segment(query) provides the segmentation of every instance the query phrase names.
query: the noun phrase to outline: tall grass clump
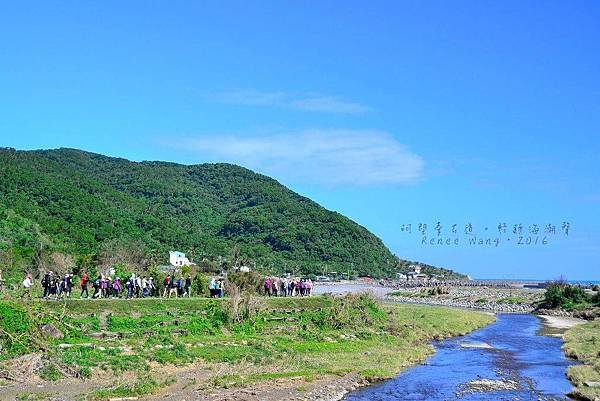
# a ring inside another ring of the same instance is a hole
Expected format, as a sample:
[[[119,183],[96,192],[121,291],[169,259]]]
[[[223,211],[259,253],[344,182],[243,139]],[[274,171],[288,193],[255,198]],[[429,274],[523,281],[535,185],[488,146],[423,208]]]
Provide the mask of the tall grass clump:
[[[32,352],[31,345],[31,339],[35,332],[35,324],[30,316],[24,307],[14,302],[8,301],[0,301],[0,360],[7,359],[16,356]]]
[[[226,289],[230,297],[228,308],[228,315],[232,323],[239,323],[250,319],[258,315],[264,308],[264,301],[252,291],[244,291],[237,285],[233,282],[229,281],[226,284]]]
[[[377,303],[374,299],[372,294],[366,292],[358,294],[348,294],[342,297],[334,297],[329,308],[323,309],[314,316],[314,323],[323,328],[340,329],[346,328],[355,329],[374,326],[381,326],[387,322],[388,318],[386,313]]]

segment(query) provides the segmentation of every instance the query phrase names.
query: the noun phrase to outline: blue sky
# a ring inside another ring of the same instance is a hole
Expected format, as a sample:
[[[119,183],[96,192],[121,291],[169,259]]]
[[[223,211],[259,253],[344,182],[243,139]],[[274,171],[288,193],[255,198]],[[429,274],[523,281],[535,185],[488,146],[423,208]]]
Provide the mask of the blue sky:
[[[25,2],[4,3],[0,25],[0,145],[24,149],[71,147],[137,160],[157,159],[186,163],[225,161],[237,163],[274,177],[300,193],[350,217],[376,233],[399,256],[457,269],[478,277],[600,279],[600,194],[598,156],[600,145],[600,4],[590,1],[554,2],[515,1],[341,2],[77,2]],[[402,224],[429,223],[428,237],[438,238],[432,228],[438,220],[446,231],[455,223],[461,231],[470,222],[479,236],[495,231],[499,223],[545,226],[548,222],[559,226],[547,245],[518,245],[504,241],[499,247],[468,246],[463,234],[457,246],[421,245],[422,236],[401,231]],[[569,236],[559,232],[563,220],[571,223]]]

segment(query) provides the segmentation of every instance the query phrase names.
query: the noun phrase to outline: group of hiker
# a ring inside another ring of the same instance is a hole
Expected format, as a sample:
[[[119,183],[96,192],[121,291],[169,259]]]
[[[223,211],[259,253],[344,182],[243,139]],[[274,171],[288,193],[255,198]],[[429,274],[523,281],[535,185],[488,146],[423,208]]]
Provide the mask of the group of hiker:
[[[127,299],[151,297],[160,295],[153,277],[142,276],[132,273],[130,277],[124,280],[117,276],[113,278],[100,273],[95,279],[91,279],[87,273],[83,273],[79,282],[80,298],[111,298],[115,299],[123,297]],[[74,286],[73,275],[68,273],[61,276],[49,270],[43,276],[41,283],[44,299],[55,299],[70,298]],[[182,275],[178,278],[169,276],[164,279],[164,286],[163,297],[180,297],[191,296],[192,279],[189,274],[185,279]],[[28,273],[23,282],[23,288],[27,290],[33,286],[32,276]]]
[[[61,277],[57,274],[56,276],[52,271],[47,271],[44,275],[41,281],[41,285],[43,289],[43,298],[47,299],[50,298],[58,299],[63,297],[70,298],[73,286],[73,279],[72,275],[68,273]],[[28,274],[23,281],[23,287],[28,291],[33,285],[33,281],[31,275]]]
[[[224,295],[224,280],[221,278],[214,278],[214,277],[209,280],[209,284],[208,285],[211,298],[222,298]]]
[[[185,279],[181,276],[176,279],[175,276],[166,276],[163,282],[164,288],[163,297],[167,297],[167,295],[170,299],[173,295],[175,298],[179,297],[191,297],[192,280],[189,274]]]
[[[167,275],[162,282],[162,292],[158,287],[153,277],[131,274],[129,278],[123,280],[118,276],[112,277],[102,274],[92,279],[87,273],[83,273],[79,281],[79,298],[104,299],[160,297],[169,298],[188,297],[192,296],[192,277],[180,275]],[[288,296],[312,296],[313,281],[308,278],[278,277],[266,277],[263,284],[264,295],[269,297]],[[61,275],[48,269],[44,274],[41,280],[41,286],[43,291],[42,298],[56,300],[66,298],[70,298],[76,284],[73,274],[68,273]],[[211,277],[207,284],[211,298],[222,298],[225,294],[225,281],[223,277]],[[28,297],[34,285],[32,274],[27,274],[21,284]]]
[[[277,277],[275,278],[267,277],[264,281],[264,291],[265,295],[269,296],[310,296],[312,293],[313,281],[309,278],[286,278],[288,277],[281,278]]]

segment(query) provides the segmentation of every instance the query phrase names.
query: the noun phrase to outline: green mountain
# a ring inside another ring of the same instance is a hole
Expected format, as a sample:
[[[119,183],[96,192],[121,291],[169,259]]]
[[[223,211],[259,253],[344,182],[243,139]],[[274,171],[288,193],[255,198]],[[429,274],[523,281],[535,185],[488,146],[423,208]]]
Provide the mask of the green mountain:
[[[123,261],[109,258],[115,255],[131,260],[136,256],[141,265],[166,263],[167,250],[178,250],[188,253],[194,260],[214,268],[217,264],[252,263],[266,271],[280,272],[289,271],[320,274],[326,264],[329,271],[350,271],[356,275],[391,276],[398,270],[406,270],[408,262],[396,258],[374,234],[344,216],[327,210],[314,202],[291,191],[273,179],[232,164],[183,165],[163,162],[135,162],[72,149],[25,151],[3,148],[0,152],[0,249],[4,249],[4,265],[19,259],[32,265],[44,258],[44,253],[59,252],[74,256],[78,264],[118,263]]]

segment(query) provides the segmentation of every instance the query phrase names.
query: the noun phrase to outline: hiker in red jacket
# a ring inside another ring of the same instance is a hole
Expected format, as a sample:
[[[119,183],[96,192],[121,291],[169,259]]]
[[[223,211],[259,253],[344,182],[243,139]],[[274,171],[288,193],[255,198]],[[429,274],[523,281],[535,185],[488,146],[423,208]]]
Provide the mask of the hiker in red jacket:
[[[80,281],[81,292],[80,297],[81,298],[83,298],[83,294],[85,293],[86,298],[89,298],[88,287],[89,278],[87,273],[84,272],[84,273]]]

